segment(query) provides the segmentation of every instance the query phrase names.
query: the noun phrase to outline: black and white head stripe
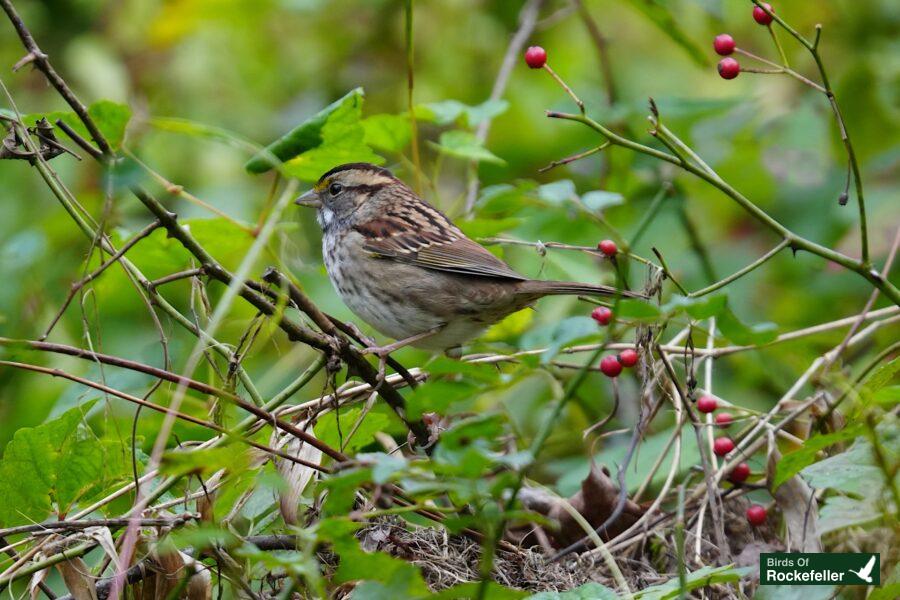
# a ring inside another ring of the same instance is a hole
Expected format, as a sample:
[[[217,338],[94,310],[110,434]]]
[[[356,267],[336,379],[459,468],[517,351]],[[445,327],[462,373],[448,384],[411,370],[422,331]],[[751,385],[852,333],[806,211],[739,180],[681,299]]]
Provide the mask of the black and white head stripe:
[[[320,188],[329,178],[338,173],[349,171],[357,171],[378,176],[382,178],[394,179],[393,175],[388,169],[369,163],[348,163],[332,168],[320,177],[315,187]]]

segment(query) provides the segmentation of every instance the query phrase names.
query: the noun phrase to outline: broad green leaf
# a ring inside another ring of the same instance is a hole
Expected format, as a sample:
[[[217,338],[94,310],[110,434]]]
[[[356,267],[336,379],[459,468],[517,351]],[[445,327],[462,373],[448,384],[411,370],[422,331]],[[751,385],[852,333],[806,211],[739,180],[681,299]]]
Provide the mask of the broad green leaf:
[[[752,600],[832,600],[837,596],[835,587],[828,585],[802,586],[796,585],[758,586]]]
[[[96,401],[91,401],[64,413],[58,418],[33,428],[20,428],[6,447],[0,467],[0,525],[10,525],[43,520],[53,511],[63,516],[74,503],[122,474],[125,462],[119,454],[125,451],[122,446],[100,440],[82,423],[83,416]]]
[[[460,130],[453,130],[442,133],[439,139],[439,144],[430,144],[440,152],[457,158],[503,165],[505,161],[488,150],[476,139],[475,135],[469,132]]]
[[[384,453],[364,453],[357,455],[357,459],[366,462],[374,462],[372,469],[372,481],[378,484],[383,484],[391,480],[394,475],[404,470],[407,466],[407,462],[404,456],[399,454],[395,455]]]
[[[438,125],[448,125],[458,121],[461,125],[471,127],[479,124],[483,121],[494,117],[506,111],[509,105],[506,100],[489,100],[477,106],[470,106],[456,100],[447,100],[438,102],[417,105],[414,110],[417,119],[428,122],[432,122]]]
[[[452,408],[461,408],[457,405],[469,403],[476,392],[481,388],[470,381],[449,381],[445,379],[433,379],[425,382],[412,391],[407,398],[407,413],[410,418],[419,418],[423,413],[435,412],[445,414]]]
[[[119,149],[124,139],[126,129],[132,115],[131,109],[126,105],[106,100],[101,100],[89,105],[87,112],[101,133],[106,139],[115,152]],[[46,118],[53,126],[57,120],[62,120],[86,140],[91,142],[92,138],[80,119],[74,112],[64,111],[56,111],[47,113],[38,113],[23,115],[22,120],[28,126],[33,126],[40,118]],[[15,114],[9,113],[10,118],[14,118]]]
[[[332,540],[332,546],[340,557],[340,563],[333,577],[334,582],[362,581],[353,591],[353,599],[380,600],[393,600],[397,598],[412,598],[427,595],[429,591],[420,572],[419,568],[406,561],[380,551],[370,552],[363,551],[354,537],[341,536]]]
[[[716,322],[717,327],[726,338],[739,345],[753,345],[764,344],[773,341],[777,336],[777,328],[775,324],[771,323],[764,323],[748,326],[742,323],[733,313],[728,307],[725,307],[718,316]]]
[[[892,381],[900,370],[900,357],[895,357],[894,359],[882,365],[869,376],[865,381],[865,386],[868,390],[877,391]]]
[[[672,313],[678,310],[683,310],[690,316],[695,319],[704,319],[719,315],[724,309],[727,303],[727,294],[710,294],[697,298],[690,298],[678,295],[673,295],[669,301],[661,308],[665,313]]]
[[[582,195],[581,200],[587,208],[593,211],[601,211],[611,206],[620,205],[624,203],[624,196],[618,193],[600,190],[586,192]]]
[[[250,457],[250,447],[236,442],[227,445],[206,449],[188,450],[171,450],[164,454],[160,467],[162,472],[171,475],[196,474],[206,476],[221,470],[237,472],[249,469]]]
[[[561,592],[543,592],[528,596],[528,600],[619,600],[620,596],[613,590],[596,582],[590,582],[573,589]]]
[[[366,118],[361,121],[364,131],[364,140],[365,144],[379,150],[390,152],[401,152],[409,143],[411,139],[411,125],[408,115],[377,114]]]
[[[819,511],[817,526],[819,534],[824,534],[853,526],[861,526],[882,520],[884,507],[879,499],[871,495],[867,495],[859,499],[844,496],[834,495],[827,498]]]
[[[494,447],[504,432],[504,428],[498,415],[483,415],[462,420],[441,434],[439,442],[432,457],[442,473],[454,475],[465,478],[477,478],[496,463],[497,453]]]
[[[639,320],[646,320],[653,321],[663,316],[660,308],[648,302],[634,299],[623,299],[618,304],[615,310],[616,315],[621,318]]]
[[[896,386],[887,386],[879,389],[873,393],[864,388],[863,393],[869,397],[873,403],[881,405],[885,409],[891,408],[900,403],[900,385]]]
[[[819,451],[841,441],[853,440],[861,433],[863,428],[861,424],[849,426],[842,430],[829,434],[815,435],[806,440],[801,448],[786,454],[777,462],[775,476],[773,480],[773,491],[786,481],[797,474],[804,468],[814,462]]]
[[[228,269],[236,269],[243,259],[253,241],[251,234],[224,218],[211,219],[178,219],[182,226],[188,229],[203,247]],[[149,278],[154,279],[195,266],[195,259],[178,241],[168,236],[165,230],[160,228],[139,244],[129,251],[129,259],[133,260]],[[265,253],[261,261],[272,261],[271,256]],[[127,234],[121,238],[128,238]]]
[[[285,162],[286,171],[295,177],[314,182],[325,171],[344,162],[363,161],[379,163],[383,161],[364,144],[365,133],[360,121],[364,94],[362,88],[356,88],[311,117],[268,146],[246,163],[245,168],[252,173],[263,173]]]
[[[661,309],[669,314],[686,313],[693,319],[702,319],[713,317],[717,318],[716,324],[721,333],[727,338],[738,345],[754,345],[763,344],[773,341],[777,336],[776,326],[771,323],[764,323],[751,326],[746,325],[737,318],[728,306],[726,294],[721,293],[697,298],[689,298],[682,296],[674,296]]]
[[[384,406],[374,406],[365,416],[353,436],[348,439],[348,435],[362,414],[363,408],[359,407],[342,408],[338,413],[330,413],[322,416],[314,426],[315,436],[324,443],[336,448],[342,448],[351,453],[371,443],[376,432],[386,430],[391,422]]]
[[[687,592],[714,584],[731,583],[736,582],[752,571],[753,567],[737,568],[731,565],[721,567],[707,566],[687,574],[684,587],[682,591],[681,583],[677,577],[670,580],[666,583],[648,587],[635,593],[635,598],[642,600],[669,600],[679,597],[683,591]]]
[[[848,493],[879,498],[884,494],[886,482],[884,474],[875,457],[871,442],[865,437],[859,437],[853,445],[846,451],[806,467],[801,471],[801,475],[812,486],[818,488],[829,488]],[[875,433],[884,452],[891,456],[900,455],[900,428],[895,417],[886,415],[875,429]]]
[[[106,138],[112,148],[116,150],[120,147],[124,139],[126,129],[132,114],[131,108],[125,105],[106,100],[100,100],[88,106],[88,112],[100,131]]]
[[[566,179],[542,185],[537,188],[537,195],[539,199],[555,204],[559,204],[577,198],[577,194],[574,182],[570,180]]]
[[[362,96],[357,101],[347,100],[329,115],[320,130],[321,143],[314,147],[308,149],[284,163],[284,172],[305,181],[317,181],[323,173],[338,165],[353,162],[366,162],[376,164],[384,164],[384,159],[373,152],[365,143],[365,131],[361,123]]]

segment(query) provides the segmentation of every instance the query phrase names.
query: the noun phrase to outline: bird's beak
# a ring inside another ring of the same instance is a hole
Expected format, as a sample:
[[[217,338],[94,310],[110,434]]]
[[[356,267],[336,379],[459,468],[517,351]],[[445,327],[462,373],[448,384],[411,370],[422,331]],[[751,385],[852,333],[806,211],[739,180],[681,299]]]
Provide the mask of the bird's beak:
[[[320,208],[321,203],[315,190],[312,189],[298,197],[294,202],[296,205],[314,208]]]

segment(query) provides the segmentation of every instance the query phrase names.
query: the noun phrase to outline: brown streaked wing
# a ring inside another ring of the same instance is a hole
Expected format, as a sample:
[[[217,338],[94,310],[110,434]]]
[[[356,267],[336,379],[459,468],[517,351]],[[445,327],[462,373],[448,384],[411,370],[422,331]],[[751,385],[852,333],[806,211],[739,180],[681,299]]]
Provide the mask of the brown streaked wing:
[[[496,277],[523,281],[528,279],[518,273],[477,243],[467,238],[440,213],[428,205],[421,208],[417,207],[408,213],[392,214],[354,228],[366,239],[363,245],[364,249],[377,255],[433,270],[489,277]],[[418,213],[427,211],[429,219],[424,219]],[[416,227],[409,222],[414,219]]]

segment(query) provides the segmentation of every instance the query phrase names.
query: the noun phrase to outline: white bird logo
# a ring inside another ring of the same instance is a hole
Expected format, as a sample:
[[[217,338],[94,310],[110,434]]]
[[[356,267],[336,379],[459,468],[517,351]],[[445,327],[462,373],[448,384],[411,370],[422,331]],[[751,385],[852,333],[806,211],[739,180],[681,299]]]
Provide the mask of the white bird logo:
[[[860,570],[856,571],[850,568],[848,571],[855,574],[861,579],[867,582],[867,583],[871,583],[872,581],[871,573],[876,561],[876,556],[872,555],[866,565]]]

